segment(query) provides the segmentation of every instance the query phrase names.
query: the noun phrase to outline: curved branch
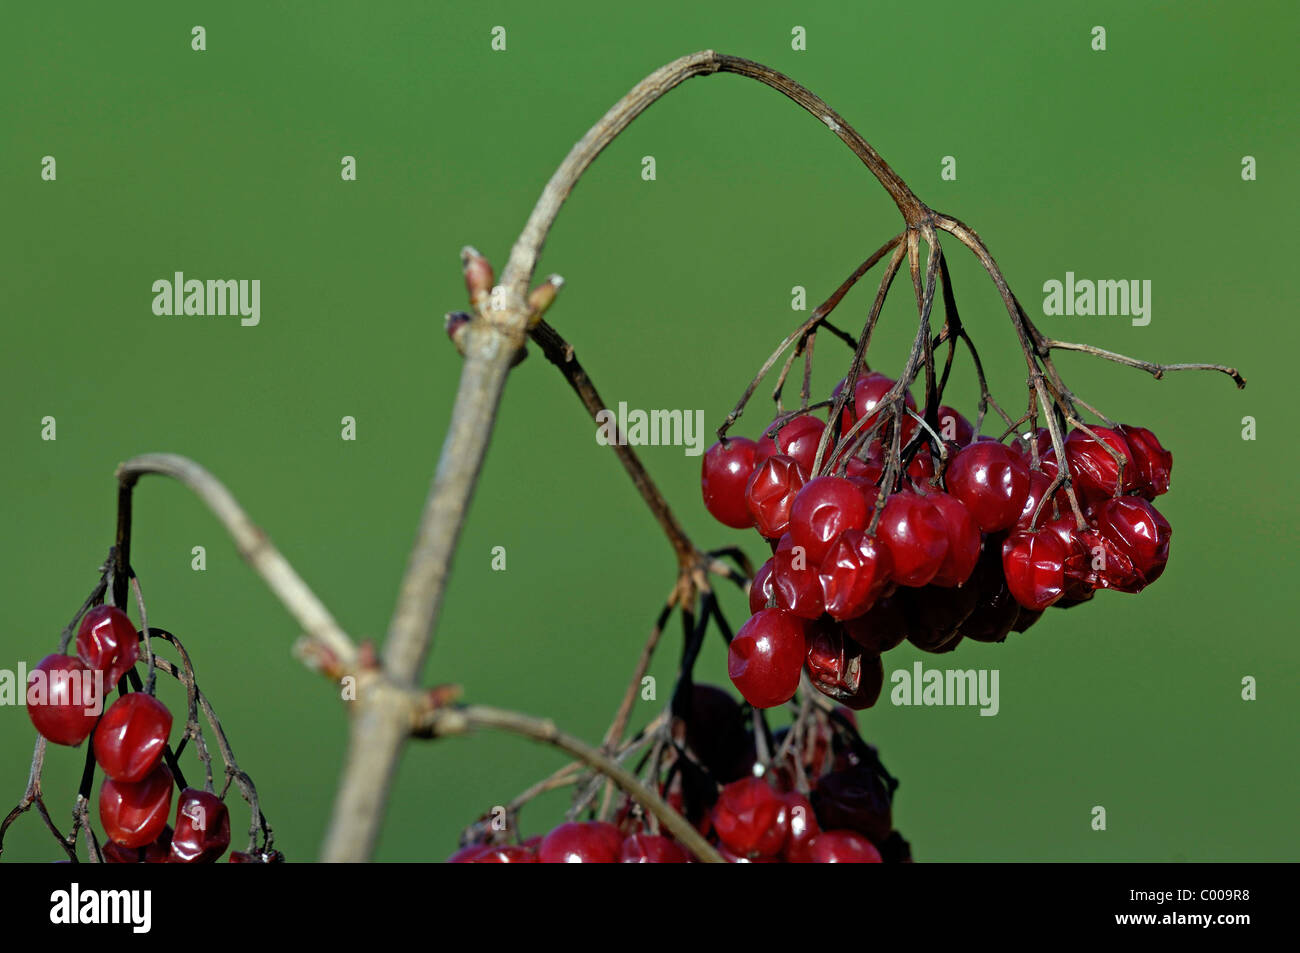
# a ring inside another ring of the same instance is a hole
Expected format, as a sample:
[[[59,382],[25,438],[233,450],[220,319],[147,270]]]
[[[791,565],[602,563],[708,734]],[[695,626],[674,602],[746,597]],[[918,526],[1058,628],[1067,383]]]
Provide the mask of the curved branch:
[[[127,461],[117,467],[116,476],[119,483],[119,509],[118,552],[124,566],[129,564],[131,495],[137,481],[142,475],[155,474],[171,477],[189,488],[210,510],[231,536],[241,556],[264,581],[309,637],[331,653],[342,665],[351,665],[357,657],[357,649],[325,606],[258,526],[254,524],[227,488],[204,468],[190,459],[175,454],[146,454]]]

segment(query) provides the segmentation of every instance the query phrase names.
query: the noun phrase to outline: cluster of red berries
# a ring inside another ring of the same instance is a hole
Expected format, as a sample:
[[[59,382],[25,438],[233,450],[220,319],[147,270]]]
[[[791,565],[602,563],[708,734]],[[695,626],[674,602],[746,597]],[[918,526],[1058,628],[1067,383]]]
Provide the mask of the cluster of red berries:
[[[774,733],[770,744],[784,755],[760,769],[749,714],[727,692],[712,685],[694,685],[683,737],[692,757],[678,762],[666,783],[659,784],[660,795],[710,841],[728,863],[869,863],[911,861],[909,844],[892,827],[893,781],[880,765],[875,750],[857,738],[852,712],[842,708],[831,718],[809,721],[797,745],[786,745],[789,725]],[[568,822],[519,844],[479,842],[463,847],[448,859],[454,863],[687,863],[694,858],[670,836],[652,832],[635,801],[627,800],[612,823],[600,821]]]
[[[151,694],[139,691],[125,692],[100,716],[105,685],[118,685],[139,660],[139,635],[124,611],[103,604],[87,611],[76,634],[77,656],[54,654],[44,658],[29,678],[28,714],[38,731],[50,742],[75,747],[91,735],[94,758],[106,775],[99,796],[100,819],[108,839],[102,851],[106,862],[156,862],[195,863],[216,861],[230,844],[230,820],[225,804],[215,794],[186,787],[178,798],[174,826],[168,826],[175,778],[164,760],[173,719],[167,707]],[[45,683],[34,693],[38,681]]]
[[[778,706],[793,697],[803,669],[821,692],[856,710],[873,705],[884,682],[880,654],[908,640],[927,652],[950,652],[963,638],[1001,642],[1010,631],[1024,631],[1050,605],[1069,606],[1089,599],[1097,588],[1136,593],[1159,577],[1168,561],[1171,526],[1149,501],[1169,489],[1172,456],[1149,430],[1128,426],[1070,430],[1064,441],[1067,470],[1083,519],[1080,526],[1063,484],[1049,501],[1042,499],[1060,471],[1047,429],[1017,437],[1009,446],[977,434],[965,416],[945,405],[936,411],[945,454],[926,444],[894,478],[879,514],[875,513],[892,438],[892,418],[882,402],[896,383],[884,374],[870,373],[858,380],[840,422],[840,436],[879,425],[884,429],[850,457],[829,438],[821,467],[815,458],[828,424],[807,412],[776,421],[760,441],[731,436],[711,446],[702,460],[702,491],[707,510],[729,528],[756,528],[774,552],[756,574],[750,590],[751,617],[732,640],[728,666],[733,683],[755,708]],[[907,447],[921,425],[904,415],[897,446]]]

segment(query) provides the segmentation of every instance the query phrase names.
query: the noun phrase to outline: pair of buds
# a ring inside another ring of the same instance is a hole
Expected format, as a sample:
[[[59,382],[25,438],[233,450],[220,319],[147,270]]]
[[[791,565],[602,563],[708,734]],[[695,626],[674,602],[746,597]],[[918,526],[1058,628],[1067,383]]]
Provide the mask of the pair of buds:
[[[496,284],[494,271],[489,261],[471,245],[461,250],[462,266],[470,303],[474,313],[460,311],[448,313],[445,319],[445,330],[460,354],[464,357],[466,329],[476,320],[490,320],[490,314],[506,311],[505,288]],[[551,275],[531,291],[527,300],[528,313],[526,330],[530,332],[540,323],[545,312],[557,296],[564,282],[559,275]],[[521,363],[527,353],[521,346],[511,366]]]

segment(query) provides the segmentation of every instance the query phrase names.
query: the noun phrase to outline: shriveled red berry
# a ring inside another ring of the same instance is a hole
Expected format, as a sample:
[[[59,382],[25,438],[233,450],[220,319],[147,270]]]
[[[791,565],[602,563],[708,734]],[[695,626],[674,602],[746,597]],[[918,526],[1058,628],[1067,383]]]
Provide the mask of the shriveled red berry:
[[[968,509],[983,532],[997,532],[1011,528],[1022,513],[1030,485],[1029,469],[1023,457],[1010,448],[991,440],[978,440],[959,451],[950,459],[945,477],[947,490]]]
[[[709,513],[726,526],[742,529],[754,526],[754,519],[746,503],[745,488],[756,466],[758,445],[746,437],[731,437],[712,445],[703,457],[701,481],[704,504]]]
[[[1065,545],[1053,530],[1044,528],[1035,531],[1015,530],[1008,535],[1003,544],[1003,567],[1009,591],[1022,607],[1032,610],[1043,610],[1055,603],[1065,594],[1065,562],[1068,554]]]
[[[756,461],[760,464],[769,457],[779,454],[789,456],[798,463],[806,475],[812,474],[816,453],[826,424],[822,421],[808,414],[802,414],[791,419],[781,426],[775,437],[764,436],[758,443]]]
[[[880,537],[872,537],[859,530],[852,529],[844,531],[821,562],[818,575],[824,609],[833,618],[841,621],[858,617],[868,612],[890,583],[893,569],[893,559],[889,549]]]
[[[1090,549],[1088,531],[1079,531],[1074,517],[1067,512],[1055,519],[1045,521],[1043,526],[1057,533],[1065,547],[1065,592],[1062,599],[1055,604],[1061,606],[1067,603],[1072,605],[1090,599],[1095,591],[1091,569],[1092,553]]]
[[[1064,447],[1071,477],[1077,489],[1090,499],[1098,500],[1131,490],[1136,484],[1136,478],[1133,452],[1122,435],[1116,431],[1105,427],[1092,427],[1099,440],[1080,430],[1072,431],[1066,439]],[[1120,472],[1120,463],[1110,451],[1120,456],[1124,462],[1122,478]]]
[[[166,863],[169,854],[172,835],[172,828],[166,825],[156,840],[142,848],[125,848],[108,838],[101,847],[101,852],[105,863]]]
[[[169,855],[169,863],[206,863],[216,861],[228,848],[230,841],[230,818],[225,804],[214,794],[186,787],[178,799],[175,825]]]
[[[624,837],[615,826],[607,823],[592,821],[588,822],[570,822],[559,825],[543,838],[537,850],[538,863],[618,863]]]
[[[734,636],[728,651],[728,673],[734,685],[751,705],[757,708],[768,708],[788,702],[796,691],[806,655],[805,622],[780,608],[762,610],[751,617]]]
[[[103,672],[107,689],[111,689],[134,664],[139,656],[138,637],[136,629],[122,610],[112,606],[102,605],[90,608],[80,622],[76,639],[77,654],[87,666]]]
[[[925,497],[911,491],[904,490],[890,496],[885,503],[878,527],[878,535],[889,550],[893,566],[892,577],[900,586],[918,587],[929,584],[942,565],[948,549],[948,531],[940,511]]]
[[[1150,500],[1169,491],[1172,466],[1172,454],[1162,446],[1154,433],[1147,429],[1130,425],[1121,425],[1118,430],[1132,451],[1133,479],[1136,492]]]
[[[1141,583],[1133,592],[1157,580],[1164,571],[1168,560],[1172,529],[1170,524],[1151,503],[1139,497],[1122,497],[1107,500],[1097,506],[1095,514],[1097,532],[1131,560],[1134,569],[1140,577]]]
[[[825,774],[810,795],[818,818],[824,829],[847,829],[856,831],[874,842],[883,842],[892,829],[891,795],[883,779],[867,764],[856,764]]]
[[[107,777],[102,784],[99,801],[100,818],[108,838],[124,847],[142,847],[156,840],[166,826],[171,805],[173,778],[165,764],[159,764],[147,777],[137,783],[119,782]]]
[[[784,543],[791,537],[787,534],[772,557],[771,585],[775,606],[803,619],[816,619],[824,613],[823,595],[817,566],[801,546]]]
[[[807,472],[791,457],[778,454],[767,458],[757,466],[746,487],[745,494],[746,503],[760,534],[770,539],[777,539],[787,531],[791,509],[794,499],[807,480]]]
[[[880,655],[900,645],[908,636],[907,621],[896,592],[894,596],[880,598],[868,612],[855,618],[845,620],[843,624],[847,634],[862,646],[868,653]]]
[[[820,562],[844,530],[864,528],[871,514],[871,507],[859,487],[846,478],[824,476],[811,479],[798,492],[791,507],[789,529],[794,544],[803,547],[813,561]]]
[[[882,857],[874,845],[866,838],[852,831],[844,830],[833,830],[824,832],[812,838],[803,854],[802,862],[811,863],[882,863]]]
[[[722,844],[738,855],[749,857],[771,857],[779,854],[787,841],[790,829],[787,802],[762,778],[751,777],[741,779],[724,786],[711,814],[713,828]]]
[[[748,598],[751,615],[766,607],[773,591],[772,584],[772,575],[774,564],[773,559],[768,559],[757,571],[750,584]]]
[[[690,855],[678,844],[666,836],[637,833],[629,836],[623,841],[620,852],[620,863],[689,863]]]
[[[45,657],[29,674],[27,680],[26,707],[29,718],[40,734],[49,741],[60,745],[77,746],[92,732],[102,710],[103,676],[86,666],[79,658],[55,653]]]
[[[926,500],[939,509],[947,529],[948,547],[942,564],[931,581],[931,585],[943,587],[961,586],[969,579],[979,557],[982,538],[980,530],[969,510],[953,496],[940,490],[926,493]]]
[[[172,725],[172,714],[156,697],[142,692],[133,692],[118,699],[105,713],[95,730],[93,742],[96,759],[107,775],[117,781],[139,782],[156,767],[162,757]]]
[[[832,622],[819,622],[809,627],[807,666],[809,677],[815,687],[824,694],[855,710],[861,710],[873,706],[879,697],[884,677],[883,666],[878,655],[867,654],[859,644],[845,634],[842,626]]]

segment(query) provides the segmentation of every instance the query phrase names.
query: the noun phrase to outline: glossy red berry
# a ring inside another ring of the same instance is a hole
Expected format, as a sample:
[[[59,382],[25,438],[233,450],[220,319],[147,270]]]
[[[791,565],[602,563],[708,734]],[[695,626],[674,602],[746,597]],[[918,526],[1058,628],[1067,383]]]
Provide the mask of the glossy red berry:
[[[157,766],[162,757],[172,725],[172,715],[164,705],[153,696],[142,692],[133,692],[118,699],[105,713],[95,730],[93,742],[96,759],[107,775],[117,781],[139,782]]]
[[[878,494],[878,485],[883,475],[883,467],[881,463],[874,461],[865,461],[857,457],[850,457],[845,466],[845,475],[847,479],[855,484],[863,493],[868,502],[869,506],[873,506]]]
[[[724,442],[714,443],[703,457],[701,481],[704,504],[709,513],[726,526],[743,530],[755,524],[745,500],[745,488],[755,468],[758,446],[754,441],[744,437],[730,437]]]
[[[225,852],[230,842],[230,820],[226,805],[214,794],[187,788],[181,793],[177,805],[176,820],[169,855],[169,863],[201,863],[214,862]]]
[[[79,626],[76,640],[77,654],[88,667],[104,672],[106,689],[111,689],[134,664],[139,656],[138,637],[136,629],[122,610],[112,606],[101,605],[92,608],[84,615]]]
[[[588,822],[572,822],[561,824],[546,835],[538,846],[537,854],[539,863],[618,863],[624,837],[615,826],[607,823],[592,821]]]
[[[1163,572],[1168,561],[1172,527],[1151,503],[1139,497],[1122,497],[1107,500],[1097,506],[1095,514],[1097,532],[1130,560],[1141,581],[1134,592],[1155,581]]]
[[[773,593],[772,574],[775,562],[770,558],[759,568],[750,584],[748,598],[751,615],[767,607]]]
[[[791,509],[794,499],[807,480],[807,471],[788,456],[778,454],[767,458],[756,468],[746,486],[745,499],[760,534],[769,539],[779,538],[787,531]]]
[[[896,595],[880,598],[870,610],[861,616],[847,620],[843,623],[846,633],[863,647],[868,653],[880,655],[900,645],[908,636],[907,620]]]
[[[811,839],[802,855],[802,862],[811,863],[882,863],[882,857],[874,845],[864,837],[852,831],[842,830],[833,830],[824,832]]]
[[[142,847],[156,840],[166,826],[171,806],[173,778],[165,764],[159,764],[147,777],[137,783],[119,782],[107,777],[102,784],[99,801],[100,818],[108,838],[124,847]]]
[[[871,507],[859,487],[846,478],[824,476],[812,479],[801,488],[791,507],[789,530],[794,544],[804,547],[811,560],[820,562],[844,530],[864,528],[871,514]]]
[[[837,624],[832,622],[821,622],[809,627],[807,669],[810,680],[819,691],[854,710],[861,710],[873,706],[879,697],[884,677],[883,666],[878,655],[870,655]]]
[[[619,860],[623,863],[688,863],[691,857],[679,844],[664,836],[639,833],[628,836],[622,843]]]
[[[1169,491],[1172,466],[1172,454],[1162,446],[1154,433],[1147,429],[1130,425],[1121,425],[1118,430],[1132,451],[1133,479],[1134,486],[1138,493],[1148,499],[1152,499]]]
[[[26,707],[29,718],[40,734],[52,743],[76,747],[92,732],[102,710],[103,677],[85,665],[79,658],[55,653],[45,657],[29,674],[27,681]]]
[[[798,463],[806,475],[812,474],[817,450],[826,424],[818,418],[804,414],[792,418],[781,426],[775,438],[764,436],[758,443],[756,461],[760,464],[769,457],[779,454],[789,456]]]
[[[788,862],[801,862],[800,858],[805,854],[809,842],[821,832],[812,804],[808,799],[798,792],[788,792],[782,796],[786,803],[789,826],[789,833],[783,849],[784,859]]]
[[[1072,431],[1066,439],[1064,447],[1071,477],[1077,489],[1089,499],[1098,500],[1131,490],[1136,484],[1136,478],[1133,452],[1120,432],[1104,427],[1092,427],[1100,441],[1080,430]],[[1110,450],[1125,460],[1121,479],[1119,462]]]
[[[853,398],[851,416],[847,404],[844,416],[844,427],[846,431],[855,421],[868,418],[864,428],[869,428],[874,424],[876,414],[884,397],[895,384],[895,380],[879,372],[872,372],[860,378],[855,385]],[[910,392],[904,391],[905,405],[914,412],[918,408]]]
[[[750,704],[757,708],[768,708],[788,702],[796,691],[806,655],[805,622],[797,617],[778,608],[762,610],[751,617],[735,635],[728,649],[728,673],[734,685]]]
[[[941,405],[937,411],[938,434],[942,440],[953,442],[959,447],[964,447],[973,441],[975,435],[973,426],[967,418],[958,411],[946,405]]]
[[[1023,457],[1005,445],[990,440],[978,440],[959,451],[950,459],[945,477],[947,490],[966,507],[982,532],[998,532],[1012,527],[1021,515],[1030,486],[1029,469]]]
[[[711,814],[713,828],[722,844],[738,855],[749,857],[770,857],[779,855],[789,836],[789,806],[782,796],[777,793],[765,779],[750,777],[736,781],[724,786]]]
[[[448,862],[453,863],[537,863],[538,859],[534,850],[526,845],[475,845],[457,852]]]
[[[842,533],[819,566],[818,577],[824,610],[833,618],[842,621],[858,617],[869,611],[891,582],[893,567],[893,559],[889,549],[879,537],[870,537],[860,530],[852,529]]]
[[[1065,563],[1068,554],[1065,545],[1055,531],[1044,528],[1034,531],[1016,529],[1008,535],[1003,544],[1003,567],[1009,591],[1020,605],[1031,610],[1044,610],[1063,597],[1065,589]]]
[[[952,495],[938,490],[926,494],[926,500],[939,509],[947,529],[948,543],[946,554],[940,568],[931,581],[931,585],[943,587],[961,586],[969,579],[979,558],[982,539],[980,530],[969,510]]]
[[[901,491],[890,496],[885,503],[878,527],[878,535],[889,550],[893,566],[892,577],[900,586],[919,587],[930,583],[942,565],[948,549],[948,531],[940,511],[924,497],[911,491]]]
[[[1044,527],[1052,530],[1059,536],[1065,547],[1065,594],[1056,605],[1061,606],[1068,604],[1073,605],[1091,598],[1094,592],[1093,574],[1091,570],[1092,556],[1089,530],[1079,530],[1074,517],[1067,512],[1057,518],[1044,522]]]

